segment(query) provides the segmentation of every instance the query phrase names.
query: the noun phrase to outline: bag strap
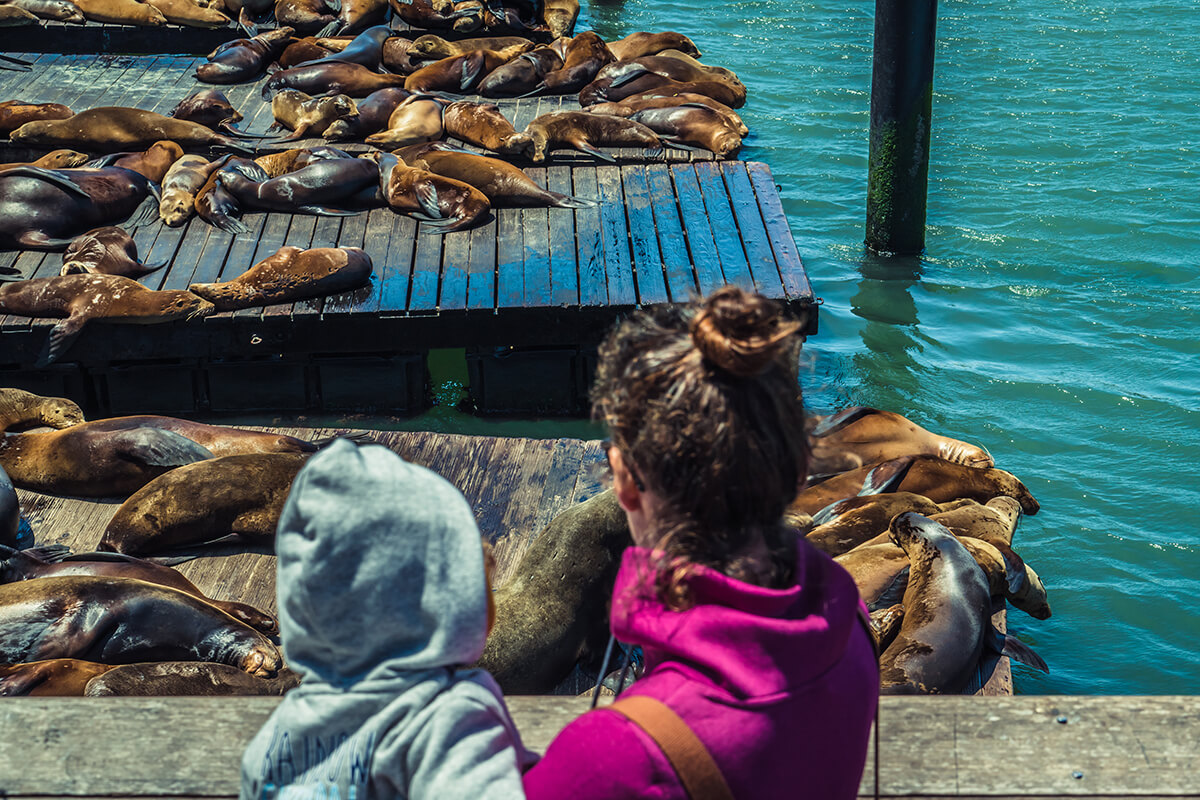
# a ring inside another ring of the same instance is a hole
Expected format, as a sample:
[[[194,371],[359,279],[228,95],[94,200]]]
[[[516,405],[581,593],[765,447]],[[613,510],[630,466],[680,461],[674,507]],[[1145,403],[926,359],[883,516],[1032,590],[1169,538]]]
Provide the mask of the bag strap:
[[[674,769],[689,798],[693,800],[733,800],[733,796],[720,770],[707,749],[684,720],[665,704],[651,697],[637,695],[623,697],[606,707],[622,714],[644,731],[656,742]]]

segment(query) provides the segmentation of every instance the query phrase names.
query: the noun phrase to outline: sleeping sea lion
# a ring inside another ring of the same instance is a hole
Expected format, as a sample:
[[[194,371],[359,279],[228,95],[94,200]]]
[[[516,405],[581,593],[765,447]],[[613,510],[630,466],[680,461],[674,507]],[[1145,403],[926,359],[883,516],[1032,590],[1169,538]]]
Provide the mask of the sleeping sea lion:
[[[257,675],[273,675],[282,664],[277,648],[262,634],[212,606],[178,590],[136,580],[109,577],[67,576],[25,581],[0,586],[0,662],[17,663],[56,658],[72,658],[112,664],[162,660],[196,660],[226,663]]]
[[[91,434],[150,428],[168,431],[185,437],[206,449],[215,457],[238,455],[280,453],[299,454],[309,454],[332,442],[333,438],[309,441],[282,434],[214,425],[178,418],[156,415],[135,415],[90,421],[84,424],[84,430]]]
[[[603,160],[613,161],[613,157],[596,149],[596,145],[640,147],[661,150],[661,143],[656,134],[645,126],[628,119],[579,111],[561,111],[541,115],[530,122],[525,131],[533,140],[531,158],[536,164],[544,161],[549,151],[563,147],[571,147]]]
[[[608,43],[608,48],[618,61],[629,61],[643,56],[654,55],[669,49],[675,49],[697,58],[702,55],[690,38],[682,34],[668,31],[655,33],[641,32],[630,34],[620,40]]]
[[[126,324],[154,324],[201,317],[214,312],[211,304],[188,292],[171,290],[163,291],[150,290],[133,280],[122,276],[97,274],[76,275],[34,279],[0,286],[0,311],[21,316],[65,319],[53,327],[38,363],[44,365],[52,362],[68,350],[87,322],[92,320]]]
[[[112,225],[92,230],[74,239],[63,253],[63,265],[60,271],[61,275],[88,273],[122,276],[135,279],[165,267],[166,262],[150,266],[140,262],[135,241],[124,229]]]
[[[324,133],[333,122],[344,116],[354,114],[356,110],[355,102],[349,96],[342,94],[319,98],[315,98],[293,89],[286,89],[275,95],[271,103],[272,113],[276,121],[268,130],[277,129],[281,126],[289,129],[293,132],[285,137],[281,137],[283,141],[319,136]]]
[[[494,208],[519,207],[540,207],[579,208],[595,206],[594,201],[580,199],[542,188],[520,169],[504,161],[466,152],[436,150],[428,150],[410,159],[401,153],[396,153],[409,165],[469,184],[480,190]]]
[[[193,122],[214,130],[227,130],[235,123],[243,119],[243,115],[235,109],[223,92],[215,89],[200,88],[194,91],[178,103],[168,115],[174,118]]]
[[[168,21],[161,11],[149,4],[135,0],[73,0],[86,19],[95,22],[130,25],[153,26],[165,25]]]
[[[170,227],[177,227],[185,223],[195,211],[195,201],[196,195],[214,171],[222,165],[222,159],[211,161],[199,155],[185,155],[172,165],[163,179],[159,207],[159,215],[163,222]]]
[[[239,220],[242,210],[237,201],[218,180],[221,168],[245,159],[227,157],[215,163],[207,179],[195,195],[194,208],[197,214],[208,223],[221,230],[237,234],[249,234],[249,229]]]
[[[848,498],[837,502],[813,515],[818,525],[808,532],[806,537],[810,543],[830,556],[838,556],[887,531],[891,519],[902,512],[913,511],[926,515],[935,514],[944,509],[926,497],[909,492],[890,493]]]
[[[551,37],[555,39],[571,36],[580,11],[580,5],[579,0],[544,0],[541,6],[541,19],[548,29]]]
[[[746,102],[746,89],[723,81],[707,80],[680,82],[652,72],[646,72],[619,84],[610,78],[597,78],[581,90],[578,98],[581,106],[586,107],[605,101],[620,101],[631,96],[644,94],[652,91],[664,94],[696,93],[710,97],[731,108],[741,108]]]
[[[29,122],[12,132],[11,137],[14,142],[54,147],[77,146],[93,150],[119,150],[133,148],[147,148],[162,140],[172,141],[185,148],[216,147],[244,151],[246,147],[232,138],[216,133],[202,125],[135,108],[108,106],[89,109],[63,120]]]
[[[281,668],[276,676],[268,678],[254,676],[229,665],[207,662],[158,662],[117,666],[89,681],[83,694],[89,697],[114,696],[232,696],[281,695],[300,684],[300,675],[285,667]]]
[[[273,541],[277,524],[293,480],[309,455],[272,453],[228,456],[195,463],[160,476],[133,494],[120,506],[107,526],[97,550],[134,555],[160,554],[185,547],[210,543],[232,536],[251,543]]]
[[[336,12],[340,5],[340,0],[329,2],[325,0],[279,0],[275,4],[275,16],[279,24],[290,26],[300,33],[315,34],[337,22]]]
[[[377,165],[370,161],[356,158],[344,159],[339,158],[316,162],[278,177],[256,182],[229,168],[216,172],[217,181],[245,208],[292,213],[325,214],[345,214],[347,209],[378,207],[377,189],[379,178]]]
[[[973,467],[994,468],[994,460],[984,448],[930,432],[897,413],[854,405],[827,417],[814,418],[815,424],[808,436],[810,451],[810,474],[832,474],[909,455],[933,455],[951,462]]]
[[[60,120],[69,118],[75,114],[65,105],[54,103],[35,103],[19,100],[0,101],[0,135],[7,136],[14,130],[31,121],[48,120]]]
[[[147,4],[157,9],[164,16],[168,23],[190,27],[205,29],[214,29],[228,27],[234,21],[216,9],[209,7],[200,6],[191,0],[142,0]]]
[[[406,213],[424,222],[438,234],[462,230],[484,219],[490,212],[490,202],[480,190],[466,183],[402,164],[393,154],[372,153],[368,155],[377,160],[381,192],[387,203],[394,210]]]
[[[442,108],[442,123],[445,135],[486,149],[505,154],[522,153],[532,148],[532,137],[526,133],[518,133],[496,104],[465,101],[455,101]]]
[[[392,36],[384,42],[381,59],[382,68],[393,73],[406,76],[416,71],[420,66],[410,58],[412,40],[397,36]]]
[[[404,78],[403,87],[413,92],[446,92],[458,94],[471,94],[487,74],[504,63],[504,57],[492,51],[476,50],[465,54],[446,58],[427,64]]]
[[[740,136],[745,137],[750,131],[739,115],[726,105],[709,97],[693,93],[670,94],[651,91],[640,95],[635,95],[618,102],[604,102],[589,106],[585,110],[591,113],[600,113],[626,117],[630,117],[643,110],[697,105],[704,106],[718,113],[724,123]]]
[[[267,65],[276,59],[287,45],[295,31],[292,27],[284,26],[247,39],[240,39],[224,43],[207,56],[207,62],[196,67],[195,77],[202,82],[218,84],[232,84],[254,79],[264,71]]]
[[[56,429],[62,429],[85,422],[85,418],[81,409],[76,403],[66,398],[44,397],[17,388],[0,388],[0,432],[13,432],[32,427],[50,427]]]
[[[500,51],[514,47],[530,50],[536,45],[533,41],[524,37],[512,36],[470,38],[453,41],[449,41],[437,35],[425,34],[414,40],[409,49],[410,57],[416,60],[437,60],[465,54],[477,50],[489,50]]]
[[[278,65],[283,69],[287,69],[317,60],[335,52],[320,45],[315,36],[308,36],[290,43],[283,51],[277,60]]]
[[[0,547],[0,584],[51,577],[87,575],[135,579],[176,589],[211,605],[255,629],[268,634],[277,633],[277,623],[273,617],[244,603],[217,600],[206,596],[190,581],[175,569],[126,555],[102,552],[69,554],[62,558],[56,553],[47,558],[39,557],[37,551],[21,551]]]
[[[563,59],[552,47],[542,46],[519,55],[515,58],[489,72],[477,87],[480,95],[491,98],[518,97],[532,92],[543,83],[546,75],[562,67]]]
[[[369,135],[385,129],[393,112],[411,93],[399,87],[389,87],[372,93],[356,104],[356,111],[332,122],[323,134],[323,138],[333,141],[352,139],[362,139]]]
[[[339,35],[356,34],[372,26],[391,29],[387,26],[379,24],[384,22],[388,9],[388,0],[341,0],[341,7],[338,13],[338,20],[340,24],[334,30],[332,25],[327,28],[326,35],[335,32]],[[370,67],[376,70],[377,65]]]
[[[601,80],[613,80],[617,85],[626,82],[639,75],[653,73],[681,83],[704,81],[715,81],[729,84],[736,91],[745,92],[745,88],[736,74],[725,68],[704,65],[692,58],[679,54],[681,58],[666,55],[644,56],[624,62],[611,62],[598,71],[594,78]]]
[[[359,247],[301,249],[293,246],[285,246],[231,281],[223,283],[198,283],[189,285],[189,290],[213,303],[219,312],[289,302],[315,297],[322,297],[355,289],[368,283],[373,270],[371,258]]]
[[[0,28],[29,26],[42,24],[40,18],[20,7],[8,5],[0,5]],[[3,66],[4,69],[18,69],[14,67]],[[29,71],[27,69],[17,71]]]
[[[359,34],[342,49],[301,63],[308,64],[324,63],[336,60],[341,62],[358,64],[372,71],[379,71],[383,56],[384,43],[394,34],[387,25],[377,25],[366,30]]]
[[[593,32],[587,31],[575,37],[566,48],[561,68],[545,75],[541,85],[533,89],[530,93],[563,94],[576,93],[593,81],[606,65],[613,64],[615,58],[600,37]]]
[[[52,20],[72,24],[84,24],[86,19],[76,5],[68,0],[6,0],[5,5],[17,6],[29,12],[42,19]]]
[[[265,180],[269,178],[276,178],[322,160],[329,160],[339,158],[354,158],[347,153],[336,148],[324,146],[309,148],[294,148],[258,157],[254,163],[260,167],[265,177],[255,180]]]
[[[4,470],[0,467],[0,544],[11,547],[15,547],[22,536],[22,520],[19,500],[16,494],[14,485]]]
[[[13,162],[0,164],[0,172],[24,166],[30,166],[53,170],[70,168],[83,165],[89,160],[89,156],[77,151],[66,149],[57,149],[31,162]]]
[[[89,163],[88,167],[105,167],[110,166],[133,170],[142,175],[155,184],[161,184],[168,170],[183,154],[182,148],[176,143],[169,141],[158,141],[143,151],[115,153],[104,156]]]
[[[263,99],[270,99],[273,93],[288,88],[295,89],[314,96],[344,94],[353,97],[364,97],[379,89],[394,86],[405,86],[405,76],[380,74],[358,64],[330,61],[316,64],[307,64],[274,73],[264,84],[261,92]]]
[[[711,151],[718,159],[730,158],[742,147],[742,138],[725,120],[718,112],[706,106],[683,104],[683,105],[641,109],[627,117],[647,126],[668,143],[701,148]]]
[[[442,110],[442,102],[423,94],[412,94],[397,105],[390,116],[385,129],[369,135],[365,139],[366,143],[391,149],[424,142],[441,139],[444,133]]]
[[[114,668],[115,666],[69,658],[61,658],[0,666],[0,696],[83,696],[86,685],[92,679]]]

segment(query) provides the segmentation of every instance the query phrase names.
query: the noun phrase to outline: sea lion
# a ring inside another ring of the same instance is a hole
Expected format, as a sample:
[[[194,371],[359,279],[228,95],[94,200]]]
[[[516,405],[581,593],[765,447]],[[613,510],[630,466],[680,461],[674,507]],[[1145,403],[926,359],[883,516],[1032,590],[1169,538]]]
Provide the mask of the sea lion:
[[[377,159],[381,192],[387,203],[394,210],[406,213],[424,222],[437,233],[446,233],[464,229],[480,221],[490,213],[490,204],[486,196],[474,186],[421,169],[404,165],[395,155],[372,153],[371,157]]]
[[[14,548],[22,537],[22,521],[19,499],[16,494],[14,485],[5,471],[0,467],[0,544]]]
[[[669,94],[696,93],[712,98],[731,108],[741,108],[746,102],[746,89],[721,81],[707,80],[684,82],[677,81],[648,71],[617,85],[612,78],[597,78],[581,90],[578,98],[581,106],[586,107],[605,101],[620,101],[631,96],[654,92]]]
[[[541,19],[549,31],[551,37],[555,39],[571,36],[580,10],[579,0],[545,0],[541,5]]]
[[[478,90],[480,95],[491,98],[518,97],[535,91],[536,87],[542,85],[546,75],[562,68],[563,60],[556,50],[550,47],[542,46],[524,53],[489,72],[479,85]]]
[[[65,398],[45,397],[15,388],[0,388],[0,433],[17,431],[32,427],[50,427],[56,429],[61,429],[82,423],[85,419],[83,412],[75,402]]]
[[[943,508],[924,496],[908,492],[890,493],[848,498],[834,503],[814,515],[814,521],[821,523],[807,534],[808,542],[830,556],[838,556],[887,531],[890,520],[900,513],[912,511],[926,515],[937,514]]]
[[[229,130],[233,124],[243,119],[243,115],[234,108],[226,96],[220,90],[203,88],[194,91],[178,103],[168,115],[174,118],[193,122],[214,130]]]
[[[234,150],[244,151],[246,147],[231,137],[219,134],[202,125],[135,108],[107,106],[88,109],[64,120],[28,122],[11,133],[12,142],[53,147],[76,146],[94,150],[118,150],[134,148],[147,148],[162,140],[172,141],[185,148],[218,147]]]
[[[238,219],[243,211],[236,200],[217,180],[222,168],[240,159],[226,158],[214,164],[207,179],[195,195],[194,208],[197,214],[208,223],[221,230],[237,234],[246,234],[250,230]]]
[[[467,38],[455,41],[450,41],[432,34],[427,34],[419,37],[413,41],[409,49],[410,57],[416,60],[437,60],[466,54],[476,50],[489,50],[500,51],[514,47],[523,48],[527,50],[533,49],[535,45],[533,41],[524,37],[512,36]]]
[[[66,149],[57,149],[31,162],[13,162],[0,164],[0,172],[24,166],[30,166],[53,170],[58,169],[64,169],[84,165],[89,159],[88,155],[77,151]]]
[[[646,73],[653,73],[681,83],[704,81],[715,81],[727,83],[733,88],[744,93],[745,88],[735,73],[724,68],[708,66],[686,56],[680,58],[664,55],[644,56],[624,62],[610,62],[597,72],[594,78],[602,80],[613,80],[615,84],[620,84]]]
[[[219,312],[289,302],[315,297],[322,297],[355,289],[368,283],[373,270],[371,258],[360,248],[315,248],[307,250],[292,246],[285,246],[233,280],[225,283],[198,283],[189,285],[189,290],[213,303]]]
[[[406,76],[416,71],[420,66],[411,59],[411,40],[397,36],[392,36],[384,42],[381,58],[382,67],[388,71]]]
[[[530,93],[563,94],[576,93],[596,78],[606,66],[614,62],[615,58],[600,37],[593,32],[587,31],[575,37],[566,48],[561,68],[545,75],[541,85],[534,88]]]
[[[424,29],[450,29],[458,18],[451,3],[439,3],[437,8],[427,0],[388,0],[394,14],[413,28]]]
[[[184,437],[203,447],[216,457],[237,455],[281,453],[290,454],[310,454],[333,441],[336,437],[309,441],[286,435],[262,431],[247,430],[158,415],[135,415],[97,420],[85,423],[83,429],[92,434],[150,428],[168,431]]]
[[[89,697],[114,696],[232,696],[281,695],[300,684],[301,676],[283,666],[273,678],[256,677],[232,666],[206,662],[159,662],[117,666],[89,681],[83,694]]]
[[[632,543],[624,513],[610,489],[555,516],[530,544],[510,579],[495,592],[496,622],[488,637],[478,666],[490,671],[506,694],[546,694],[562,681],[585,652],[602,651],[608,636],[608,604],[623,550]]]
[[[916,513],[899,514],[890,527],[892,541],[906,552],[912,564],[904,596],[905,616],[895,643],[881,656],[880,668],[882,692],[888,694],[960,693],[974,671],[986,644],[1001,653],[1048,672],[1045,662],[1017,639],[999,634],[991,624],[991,594],[982,570],[960,541],[938,524]]]
[[[124,229],[114,226],[107,226],[89,231],[73,240],[63,254],[63,265],[60,271],[61,275],[88,273],[122,276],[135,279],[165,267],[166,261],[152,266],[140,262],[135,241]]]
[[[78,235],[94,228],[127,220],[148,198],[157,198],[158,190],[145,176],[128,169],[118,168],[48,170],[36,167],[21,167],[0,172],[0,248],[21,248],[47,250],[64,249]],[[144,222],[150,209],[146,206],[130,224],[135,227]]]
[[[166,660],[200,660],[229,664],[256,675],[273,675],[282,664],[277,649],[265,636],[210,605],[178,590],[137,580],[110,577],[66,576],[19,582],[0,586],[0,662],[15,663],[57,658],[73,658],[111,664]]]
[[[210,543],[233,536],[250,543],[273,541],[278,520],[294,478],[309,455],[271,453],[228,456],[195,463],[160,476],[134,493],[120,506],[105,530],[97,550],[134,555],[159,554],[180,548]]]
[[[0,5],[0,28],[29,26],[41,24],[40,18],[34,14],[20,7],[8,5]],[[11,67],[3,66],[6,69],[14,69]]]
[[[984,571],[992,598],[1003,598],[1017,608],[1040,620],[1049,618],[1051,613],[1046,590],[1036,572],[1018,557],[1015,563],[1009,560],[998,548],[987,542],[967,536],[958,536],[959,540]]]
[[[334,52],[320,45],[313,35],[291,42],[283,51],[276,61],[282,69],[287,69],[320,59]]]
[[[424,65],[412,73],[405,77],[404,88],[415,93],[435,92],[470,93],[487,73],[485,51],[477,50],[465,54],[448,57]]]
[[[682,34],[668,31],[655,33],[645,32],[636,32],[616,41],[607,43],[609,50],[618,61],[629,61],[643,56],[654,55],[669,49],[675,49],[697,58],[702,55],[691,39]]]
[[[43,120],[60,120],[69,118],[75,114],[71,109],[64,105],[56,103],[35,103],[19,100],[0,101],[0,135],[7,136],[27,122]]]
[[[276,59],[287,45],[295,32],[294,28],[284,26],[247,39],[240,39],[222,44],[207,56],[208,62],[197,66],[195,77],[202,82],[217,84],[233,84],[254,79],[264,71],[267,65]]]
[[[222,165],[222,160],[211,161],[199,155],[185,155],[172,165],[163,179],[159,207],[159,215],[163,222],[170,227],[178,227],[186,222],[194,212],[196,195],[216,169]]]
[[[379,25],[385,21],[388,8],[388,0],[341,0],[341,7],[338,13],[338,20],[340,24],[335,30],[338,35],[357,34],[372,26],[387,28],[390,34],[389,26]],[[334,32],[332,25],[327,28],[326,34]],[[372,69],[377,68],[377,64]]]
[[[168,21],[161,11],[147,3],[136,0],[73,0],[86,19],[96,22],[128,25],[157,26],[165,25]]]
[[[63,558],[56,553],[47,558],[38,556],[37,551],[21,551],[0,547],[0,585],[20,581],[72,575],[103,576],[135,579],[179,590],[213,606],[255,629],[273,635],[278,629],[275,618],[244,603],[218,600],[208,597],[177,570],[130,556],[108,552],[67,554]]]
[[[0,438],[0,465],[9,475],[16,486],[41,493],[87,497],[109,497],[129,495],[166,471],[212,457],[211,451],[179,434],[154,428],[143,428],[110,432],[89,430],[83,425],[45,433],[26,433]]]
[[[0,666],[0,696],[83,696],[86,685],[93,678],[97,677],[114,668],[114,666],[68,658],[61,658]]]
[[[42,19],[52,20],[72,24],[83,24],[86,20],[77,6],[68,0],[5,0],[5,5],[16,6],[25,10]]]
[[[154,324],[201,317],[214,312],[211,304],[188,292],[151,290],[128,278],[115,275],[83,274],[27,280],[0,286],[0,311],[21,316],[66,318],[53,327],[38,363],[44,365],[52,362],[68,350],[87,322],[92,320],[126,324]]]
[[[707,106],[684,104],[684,105],[642,109],[627,117],[651,129],[667,143],[701,148],[711,151],[719,160],[733,156],[742,147],[742,137],[726,123],[722,115]]]
[[[323,138],[333,141],[352,139],[362,139],[369,135],[385,129],[393,112],[411,93],[404,89],[396,87],[389,87],[372,93],[360,102],[356,102],[356,111],[332,122],[323,134]]]
[[[286,141],[309,137],[322,135],[334,121],[344,116],[354,114],[356,110],[355,102],[349,96],[342,94],[319,98],[314,98],[304,93],[291,89],[287,89],[276,94],[271,103],[272,112],[276,122],[268,131],[282,127],[289,128],[293,132],[281,140]]]
[[[585,110],[591,113],[600,113],[626,117],[630,117],[642,110],[683,106],[704,106],[718,113],[725,124],[741,137],[747,136],[749,130],[739,115],[727,106],[709,97],[693,93],[675,94],[657,93],[652,91],[641,95],[636,95],[617,102],[604,102],[589,106]]]
[[[273,93],[288,88],[295,89],[314,96],[344,94],[354,97],[364,97],[379,89],[394,86],[405,86],[405,76],[380,74],[358,64],[330,61],[316,64],[307,64],[274,73],[264,84],[261,94],[264,99],[270,99]]]
[[[105,167],[110,166],[133,170],[142,175],[155,184],[161,184],[168,170],[183,154],[182,148],[176,143],[169,141],[158,141],[143,151],[114,153],[89,162],[88,167]]]
[[[519,207],[542,207],[579,208],[595,206],[594,201],[580,199],[542,188],[520,169],[502,160],[465,152],[429,150],[411,159],[400,156],[408,165],[469,184],[480,190],[494,208]]]
[[[209,7],[200,6],[191,0],[141,0],[160,11],[168,23],[190,27],[209,29],[223,28],[231,25],[234,21],[216,9]]]
[[[417,143],[440,139],[444,132],[441,101],[422,94],[413,94],[401,101],[395,108],[389,118],[386,129],[369,135],[365,139],[366,143],[391,149]]]
[[[549,151],[563,147],[571,147],[605,161],[614,161],[613,157],[597,149],[597,145],[639,147],[661,150],[661,144],[656,134],[644,125],[624,118],[577,111],[561,111],[541,115],[530,122],[525,131],[532,137],[533,143],[531,158],[536,164],[544,161]]]
[[[903,620],[904,608],[902,604],[897,603],[885,609],[879,609],[870,613],[871,628],[877,643],[876,651],[880,653],[884,652],[898,634]]]
[[[788,508],[815,515],[826,506],[848,497],[902,491],[923,495],[938,503],[964,498],[985,502],[994,497],[1005,495],[1016,498],[1026,514],[1037,514],[1039,505],[1025,486],[1013,475],[1002,470],[969,467],[944,460],[934,456],[922,455],[894,459],[875,466],[866,466],[831,478],[801,491]]]
[[[264,176],[255,180],[265,180],[269,178],[276,178],[320,160],[327,160],[331,158],[354,158],[349,154],[331,147],[320,146],[313,148],[294,148],[261,156],[254,160],[255,164],[261,168]]]
[[[379,179],[377,166],[371,161],[353,158],[342,158],[319,161],[275,178],[256,182],[233,170],[223,169],[216,173],[217,180],[237,201],[242,207],[290,213],[334,215],[347,213],[344,209],[360,209],[378,206],[377,189]]]
[[[359,64],[372,71],[379,71],[383,56],[384,43],[394,35],[388,25],[377,25],[366,30],[356,36],[342,49],[302,63],[307,64],[323,63],[334,61]]]
[[[808,436],[810,448],[810,474],[833,474],[909,455],[933,455],[951,462],[973,467],[994,468],[994,460],[984,448],[958,440],[935,434],[917,425],[899,414],[867,407],[853,406],[826,417],[817,418]]]
[[[516,154],[532,149],[532,137],[526,133],[518,133],[496,104],[465,101],[455,101],[442,108],[442,123],[445,135],[486,149],[505,154]]]
[[[1023,512],[1018,501],[1012,497],[1002,496],[993,498],[982,505],[974,501],[966,501],[958,507],[927,516],[945,527],[957,536],[974,538],[988,543],[1000,553],[1014,584],[1009,587],[1014,592],[1020,588],[1019,582],[1024,579],[1025,571],[1023,559],[1012,549],[1012,542],[1015,531]]]
[[[336,11],[341,5],[340,0],[335,0],[331,3],[324,0],[279,0],[275,4],[275,15],[278,23],[292,27],[299,33],[316,34],[337,23]]]

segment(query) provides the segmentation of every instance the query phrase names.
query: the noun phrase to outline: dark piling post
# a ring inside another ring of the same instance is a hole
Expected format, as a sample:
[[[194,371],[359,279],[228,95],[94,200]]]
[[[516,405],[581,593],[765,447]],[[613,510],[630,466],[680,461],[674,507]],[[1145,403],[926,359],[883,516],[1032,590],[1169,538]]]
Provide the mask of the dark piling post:
[[[914,256],[924,249],[935,32],[937,0],[876,0],[873,68],[870,114],[870,147],[867,206],[866,246],[874,252]]]

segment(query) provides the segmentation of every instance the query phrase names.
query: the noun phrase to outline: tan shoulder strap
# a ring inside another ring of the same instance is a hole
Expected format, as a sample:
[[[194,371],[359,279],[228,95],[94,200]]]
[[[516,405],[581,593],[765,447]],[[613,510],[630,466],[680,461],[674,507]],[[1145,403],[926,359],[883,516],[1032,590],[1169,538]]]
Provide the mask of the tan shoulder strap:
[[[653,698],[639,695],[623,697],[607,707],[622,714],[645,731],[658,745],[676,772],[690,800],[734,800],[729,787],[710,753],[688,725],[667,705]]]

